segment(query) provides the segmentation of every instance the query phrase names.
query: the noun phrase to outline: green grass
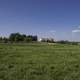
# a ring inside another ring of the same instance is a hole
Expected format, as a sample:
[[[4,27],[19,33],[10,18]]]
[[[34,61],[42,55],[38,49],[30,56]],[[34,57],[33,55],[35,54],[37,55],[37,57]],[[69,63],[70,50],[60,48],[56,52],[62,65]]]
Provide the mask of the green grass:
[[[80,80],[80,45],[70,45],[54,44],[54,45],[42,43],[30,43],[28,44],[0,44],[0,80]]]

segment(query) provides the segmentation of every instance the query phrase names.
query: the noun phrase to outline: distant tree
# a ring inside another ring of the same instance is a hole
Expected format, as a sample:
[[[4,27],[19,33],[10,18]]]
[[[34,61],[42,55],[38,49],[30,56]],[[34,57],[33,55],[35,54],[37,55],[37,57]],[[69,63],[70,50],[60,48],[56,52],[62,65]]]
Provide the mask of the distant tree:
[[[52,38],[50,39],[49,40],[50,43],[54,43],[54,39]]]
[[[60,40],[62,41],[57,41],[57,43],[65,44],[69,44],[69,41],[65,40]]]
[[[22,36],[18,33],[16,33],[15,36],[15,42],[23,41],[22,40]]]
[[[28,35],[26,39],[27,42],[31,42],[32,40],[32,35]]]
[[[46,42],[53,43],[54,41],[54,39],[52,38],[43,38],[42,37],[41,42]]]
[[[15,36],[16,34],[15,33],[11,33],[9,37],[9,40],[12,42],[16,41],[15,40]]]
[[[78,45],[78,42],[71,42],[72,45]]]
[[[22,36],[22,41],[25,42],[26,42],[26,40],[27,36],[24,34],[20,35]]]
[[[2,39],[3,44],[4,43],[8,43],[9,39],[5,37],[3,38]]]
[[[12,33],[11,35],[10,33],[9,40],[12,42],[16,42],[24,40],[22,39],[22,35],[19,33]]]
[[[32,41],[37,41],[38,37],[37,39],[37,36],[32,36]]]
[[[0,43],[2,43],[3,39],[4,38],[0,37]]]
[[[10,42],[26,42],[37,41],[37,36],[34,36],[30,35],[26,36],[25,34],[15,33],[11,33],[13,34],[10,34],[9,38]]]

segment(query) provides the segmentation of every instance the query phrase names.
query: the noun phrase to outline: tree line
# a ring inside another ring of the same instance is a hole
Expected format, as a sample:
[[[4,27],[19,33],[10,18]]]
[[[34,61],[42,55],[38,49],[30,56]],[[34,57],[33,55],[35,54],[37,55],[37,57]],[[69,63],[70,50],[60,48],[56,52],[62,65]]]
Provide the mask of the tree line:
[[[37,35],[33,36],[34,35],[29,35],[17,33],[11,33],[8,38],[6,37],[0,37],[0,43],[5,43],[12,42],[10,43],[16,42],[14,43],[23,42],[28,42],[37,41],[38,38]]]
[[[8,36],[10,37],[2,37],[1,35],[0,39],[0,43],[23,43],[30,42],[34,42],[38,41],[38,39],[37,35],[33,36],[34,35],[29,35],[17,33],[12,33]],[[54,39],[50,38],[51,39],[48,38],[44,38],[40,41],[42,42],[55,43],[63,44],[67,44],[76,45],[80,43],[78,42],[70,41],[72,42],[65,40],[58,41],[54,41]]]
[[[60,41],[56,41],[56,43],[63,44],[67,44],[74,45],[78,45],[80,43],[78,42],[70,41],[66,40],[62,40]]]

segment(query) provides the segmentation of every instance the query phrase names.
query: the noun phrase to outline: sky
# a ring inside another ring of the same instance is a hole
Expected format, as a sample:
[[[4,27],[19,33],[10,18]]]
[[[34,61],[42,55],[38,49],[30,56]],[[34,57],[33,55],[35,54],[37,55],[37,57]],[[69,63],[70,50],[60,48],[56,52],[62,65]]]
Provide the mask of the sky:
[[[51,37],[55,39],[56,40],[75,40],[80,41],[80,11],[80,0],[0,0],[0,36],[9,36],[10,33],[18,32],[26,34],[37,35],[40,37],[38,38],[45,37]]]

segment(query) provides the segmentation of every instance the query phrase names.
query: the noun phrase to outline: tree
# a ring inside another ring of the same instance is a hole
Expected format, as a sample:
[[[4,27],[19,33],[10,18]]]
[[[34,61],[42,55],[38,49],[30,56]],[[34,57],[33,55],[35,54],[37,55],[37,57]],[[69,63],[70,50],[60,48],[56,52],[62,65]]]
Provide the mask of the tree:
[[[8,38],[4,37],[3,39],[2,37],[2,42],[4,43],[8,43],[9,39],[8,41]]]
[[[37,36],[32,36],[32,41],[37,41]]]
[[[16,42],[24,40],[22,39],[22,35],[19,33],[12,33],[9,38],[9,40],[12,42]]]
[[[4,40],[2,39],[4,38],[0,37],[0,43]]]
[[[37,41],[37,36],[34,36],[30,35],[26,36],[25,34],[15,33],[11,33],[13,34],[10,34],[9,38],[10,42],[26,42]]]
[[[12,42],[16,41],[15,40],[15,36],[16,34],[15,33],[11,33],[9,37],[9,40]]]
[[[28,35],[26,39],[27,42],[31,42],[32,40],[32,35]]]
[[[26,40],[27,36],[24,34],[22,34],[22,41],[25,42],[26,42]]]

